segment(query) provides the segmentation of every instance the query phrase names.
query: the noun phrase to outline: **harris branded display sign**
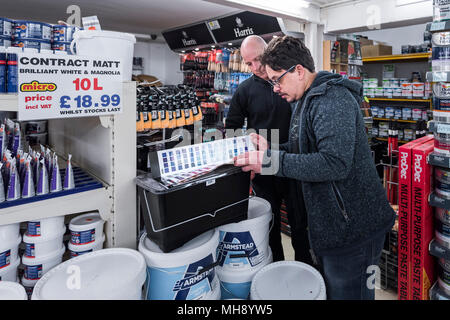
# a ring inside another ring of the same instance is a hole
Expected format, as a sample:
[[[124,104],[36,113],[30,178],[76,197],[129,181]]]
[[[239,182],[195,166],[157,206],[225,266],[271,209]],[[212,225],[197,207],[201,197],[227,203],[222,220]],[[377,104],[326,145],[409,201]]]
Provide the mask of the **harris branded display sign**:
[[[170,49],[175,51],[214,44],[215,43],[205,23],[201,23],[193,25],[162,32],[162,34],[170,48]]]

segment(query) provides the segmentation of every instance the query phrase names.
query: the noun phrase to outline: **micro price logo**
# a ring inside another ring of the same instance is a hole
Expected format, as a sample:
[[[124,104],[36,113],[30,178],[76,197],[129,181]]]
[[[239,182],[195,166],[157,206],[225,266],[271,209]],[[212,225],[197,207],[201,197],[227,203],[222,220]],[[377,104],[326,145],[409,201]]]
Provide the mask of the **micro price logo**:
[[[46,91],[52,92],[56,90],[58,86],[54,83],[40,83],[37,81],[33,81],[30,83],[25,83],[21,84],[20,89],[21,92],[48,92]]]

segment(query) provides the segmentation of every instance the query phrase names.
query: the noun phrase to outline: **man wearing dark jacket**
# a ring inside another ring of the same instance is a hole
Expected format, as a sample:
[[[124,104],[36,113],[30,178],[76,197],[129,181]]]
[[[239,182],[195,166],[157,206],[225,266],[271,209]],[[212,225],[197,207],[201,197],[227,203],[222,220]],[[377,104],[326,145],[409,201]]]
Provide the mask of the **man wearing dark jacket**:
[[[231,101],[230,109],[226,119],[225,125],[227,129],[241,129],[244,124],[244,119],[247,118],[247,128],[257,130],[266,129],[268,140],[271,141],[271,129],[278,129],[279,140],[274,143],[284,143],[288,141],[288,132],[291,115],[291,105],[274,93],[270,84],[264,67],[259,60],[267,45],[260,36],[248,36],[241,45],[241,55],[254,75],[240,84]],[[281,202],[284,197],[287,210],[289,223],[291,230],[291,240],[295,253],[295,259],[307,263],[312,263],[306,230],[306,222],[299,214],[301,209],[293,208],[287,196],[289,192],[289,179],[284,177],[266,176],[257,175],[252,182],[256,196],[263,198],[270,202],[274,216],[273,225],[269,235],[269,242],[273,255],[273,261],[284,260],[280,229],[281,225],[280,210]]]
[[[307,211],[309,241],[314,254],[318,259],[327,288],[327,298],[332,299],[374,299],[375,287],[372,279],[380,258],[386,233],[392,228],[396,216],[387,199],[385,191],[379,179],[371,154],[360,109],[362,97],[362,87],[359,83],[328,72],[315,72],[314,62],[308,49],[297,39],[287,36],[271,41],[262,58],[274,91],[291,103],[294,109],[289,132],[289,142],[277,150],[269,148],[266,140],[254,134],[251,138],[258,144],[258,151],[245,154],[235,159],[235,164],[243,167],[245,171],[267,174],[269,166],[274,176],[291,178],[297,181],[292,199],[297,202],[303,202]]]

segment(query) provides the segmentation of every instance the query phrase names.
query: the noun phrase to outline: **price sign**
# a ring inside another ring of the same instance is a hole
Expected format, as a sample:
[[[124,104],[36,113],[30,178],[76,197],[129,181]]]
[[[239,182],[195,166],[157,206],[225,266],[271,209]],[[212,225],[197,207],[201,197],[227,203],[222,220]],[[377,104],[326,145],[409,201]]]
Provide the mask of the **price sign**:
[[[113,115],[122,112],[122,60],[70,55],[60,55],[29,53],[19,54],[18,73],[18,121],[31,120]]]

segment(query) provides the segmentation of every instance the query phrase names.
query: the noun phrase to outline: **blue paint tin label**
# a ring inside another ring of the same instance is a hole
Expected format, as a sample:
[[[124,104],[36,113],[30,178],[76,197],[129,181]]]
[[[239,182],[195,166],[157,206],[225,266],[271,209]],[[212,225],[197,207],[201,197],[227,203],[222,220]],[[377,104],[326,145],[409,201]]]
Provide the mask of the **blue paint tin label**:
[[[80,252],[70,251],[70,254],[71,258],[75,257],[91,252],[93,252],[93,249],[89,249],[91,250],[82,251]]]
[[[25,256],[31,258],[35,258],[35,244],[33,243],[26,243]]]
[[[95,240],[95,229],[90,229],[90,230],[78,232],[79,231],[71,231],[71,243],[75,245],[83,245],[94,242]]]
[[[40,221],[38,221],[34,222],[30,221],[27,226],[27,235],[30,236],[40,236],[41,234],[41,228]]]
[[[51,40],[52,30],[51,25],[39,22],[27,21],[15,21],[14,26],[14,39],[25,38],[42,39],[47,40]]]
[[[0,36],[0,47],[4,47],[6,48],[11,47],[12,41],[11,43],[11,38],[7,36]]]
[[[0,269],[1,269],[10,265],[11,255],[11,251],[10,249],[1,253],[0,254]]]
[[[12,31],[13,25],[12,20],[11,20],[4,18],[0,18],[0,35],[11,37],[12,35]]]
[[[43,269],[42,264],[38,265],[30,266],[25,265],[24,273],[24,277],[28,280],[37,280],[41,278],[43,274]]]
[[[13,93],[17,92],[18,86],[18,67],[17,54],[12,53],[8,53],[7,56],[7,92],[9,92]]]
[[[7,67],[6,63],[7,63],[6,53],[1,53],[0,51],[0,93],[5,93],[6,91],[6,87],[7,81],[6,77]]]
[[[13,47],[28,48],[36,49],[39,51],[43,49],[46,50],[50,50],[51,48],[51,42],[46,40],[30,39],[15,39],[11,42]]]

